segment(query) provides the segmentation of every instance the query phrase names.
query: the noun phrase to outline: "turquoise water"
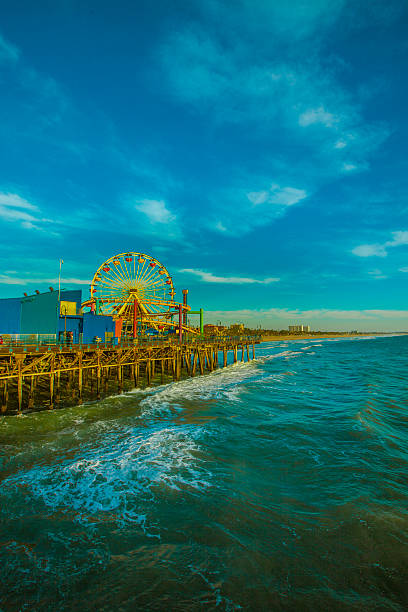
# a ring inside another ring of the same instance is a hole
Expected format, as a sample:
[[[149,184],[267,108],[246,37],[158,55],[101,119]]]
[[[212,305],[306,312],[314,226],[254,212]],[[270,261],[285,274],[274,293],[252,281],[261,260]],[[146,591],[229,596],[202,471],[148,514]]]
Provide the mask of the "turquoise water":
[[[0,419],[0,508],[0,610],[403,610],[408,608],[408,352],[408,337],[262,343],[257,349],[256,361],[228,366],[209,375],[106,399],[92,405]]]

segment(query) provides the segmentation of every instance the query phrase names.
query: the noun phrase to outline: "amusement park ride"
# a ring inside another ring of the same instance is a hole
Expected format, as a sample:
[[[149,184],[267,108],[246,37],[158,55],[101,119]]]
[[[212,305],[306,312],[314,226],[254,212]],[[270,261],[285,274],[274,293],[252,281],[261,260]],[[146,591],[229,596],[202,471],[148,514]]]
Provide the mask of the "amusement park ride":
[[[136,338],[138,334],[148,331],[155,333],[177,331],[180,335],[185,332],[198,334],[197,330],[187,325],[187,313],[194,314],[200,314],[200,327],[202,333],[202,310],[193,312],[187,304],[187,298],[188,290],[183,290],[183,302],[179,303],[174,300],[175,292],[172,279],[166,268],[156,259],[148,255],[135,252],[126,252],[110,258],[101,265],[96,272],[91,283],[90,298],[82,304],[82,309],[88,307],[97,314],[110,315],[115,320],[122,320],[122,334]]]

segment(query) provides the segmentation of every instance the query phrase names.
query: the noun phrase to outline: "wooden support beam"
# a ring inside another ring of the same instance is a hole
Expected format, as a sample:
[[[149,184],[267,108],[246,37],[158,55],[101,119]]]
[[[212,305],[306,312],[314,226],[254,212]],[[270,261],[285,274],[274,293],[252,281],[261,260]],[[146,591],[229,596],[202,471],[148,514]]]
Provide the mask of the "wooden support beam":
[[[205,360],[204,352],[199,350],[198,352],[199,366],[200,370],[200,374],[203,375],[204,373],[204,365],[203,361]]]
[[[3,383],[3,387],[2,400],[1,412],[4,413],[7,411],[8,399],[8,381],[4,379]]]
[[[191,354],[189,350],[187,348],[184,354],[184,356],[185,366],[188,374],[190,375],[191,371]]]
[[[225,347],[224,346],[223,353],[223,367],[226,367],[227,365],[227,351]]]
[[[234,345],[233,350],[233,362],[236,363],[237,363],[238,358],[237,356],[238,348],[237,350],[237,345]]]
[[[241,362],[244,362],[244,344],[242,344],[241,347],[242,352],[241,355]]]
[[[55,375],[54,371],[55,361],[55,356],[51,356],[50,371],[50,393],[49,408],[52,409],[54,408],[54,379]]]
[[[15,354],[14,356],[16,360],[18,376],[17,382],[18,400],[18,412],[20,415],[22,411],[23,397],[23,383],[22,368],[22,364],[25,358],[25,354]]]
[[[82,384],[83,380],[82,357],[82,351],[79,351],[78,358],[78,404],[82,404]]]
[[[56,375],[56,393],[55,400],[58,405],[60,402],[60,376],[61,378],[60,364],[58,364],[58,369]]]
[[[119,393],[121,393],[123,389],[123,367],[122,365],[118,365],[117,370],[117,379],[118,389]]]
[[[255,359],[255,345],[253,342],[252,347],[252,358]]]
[[[34,376],[30,376],[30,387],[28,401],[28,409],[32,409],[34,406],[34,390],[35,378]]]
[[[101,397],[101,363],[100,365],[101,351],[97,349],[97,358],[96,379],[96,394],[98,401]]]
[[[192,376],[195,376],[196,369],[198,356],[198,351],[196,348],[194,351],[192,369]]]
[[[247,343],[246,348],[247,359],[248,363],[250,361],[249,352],[249,346]]]
[[[180,351],[177,352],[176,361],[176,380],[179,380],[181,376],[181,362],[182,360]]]

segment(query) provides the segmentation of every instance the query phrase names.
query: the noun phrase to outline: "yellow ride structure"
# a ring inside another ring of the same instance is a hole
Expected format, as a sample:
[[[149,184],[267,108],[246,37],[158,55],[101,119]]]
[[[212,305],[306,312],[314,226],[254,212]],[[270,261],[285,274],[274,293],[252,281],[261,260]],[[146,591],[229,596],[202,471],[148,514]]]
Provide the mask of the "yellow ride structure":
[[[105,261],[97,270],[92,280],[90,294],[90,298],[82,304],[82,308],[89,307],[98,314],[109,315],[116,320],[122,320],[122,330],[126,335],[136,337],[138,333],[148,329],[159,331],[171,328],[179,328],[180,335],[184,331],[197,333],[196,329],[187,327],[187,313],[191,310],[187,303],[187,290],[183,290],[183,302],[179,303],[174,300],[175,292],[172,278],[166,268],[156,259],[149,255],[136,252],[126,252],[114,256]]]

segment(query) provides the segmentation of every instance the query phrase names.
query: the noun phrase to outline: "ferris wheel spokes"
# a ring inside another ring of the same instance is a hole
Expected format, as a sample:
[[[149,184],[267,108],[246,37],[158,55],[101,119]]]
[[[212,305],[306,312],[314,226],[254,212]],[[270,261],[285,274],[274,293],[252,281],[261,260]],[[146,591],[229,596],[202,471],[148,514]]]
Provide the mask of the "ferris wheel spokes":
[[[159,261],[148,255],[134,252],[128,252],[113,256],[100,266],[94,276],[91,286],[91,299],[99,303],[98,311],[104,314],[109,314],[115,317],[124,319],[125,327],[133,326],[134,314],[136,305],[139,318],[147,324],[157,328],[161,320],[171,319],[171,314],[177,307],[174,301],[175,293],[172,280],[167,270]]]

